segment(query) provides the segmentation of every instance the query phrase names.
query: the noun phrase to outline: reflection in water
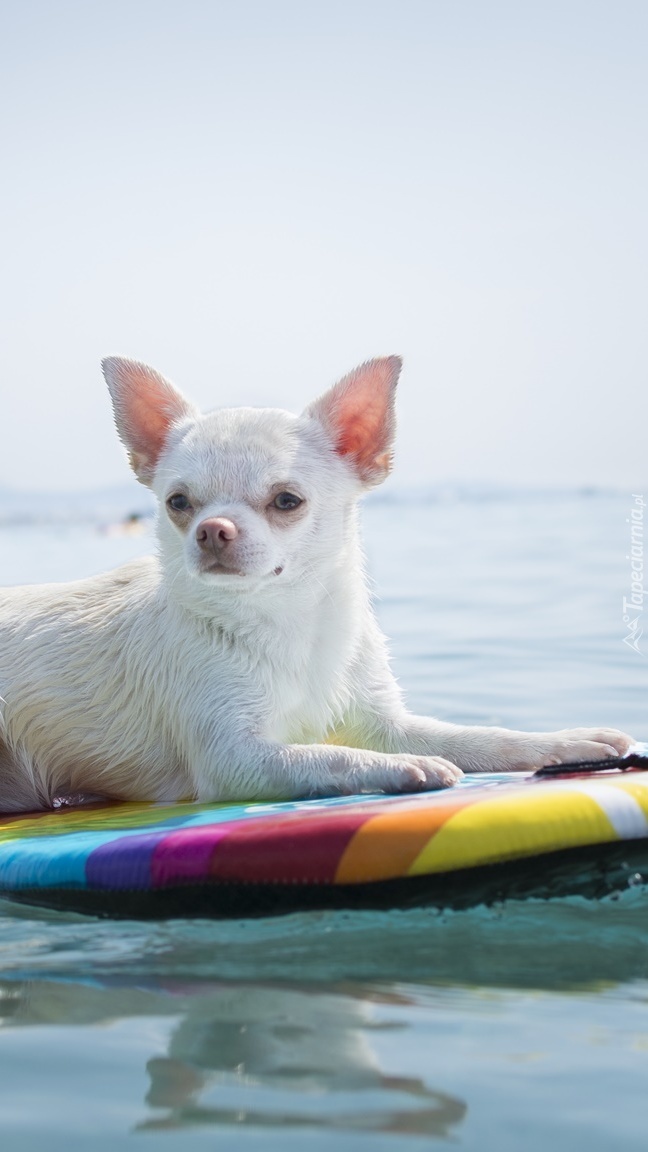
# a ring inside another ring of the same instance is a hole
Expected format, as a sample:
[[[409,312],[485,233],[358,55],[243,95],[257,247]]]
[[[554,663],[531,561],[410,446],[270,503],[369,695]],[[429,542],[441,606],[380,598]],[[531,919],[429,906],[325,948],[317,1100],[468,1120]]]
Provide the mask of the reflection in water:
[[[385,1073],[372,1047],[372,1034],[395,1028],[399,1034],[405,1026],[377,1020],[375,1008],[379,1003],[408,1006],[411,1000],[400,990],[354,986],[344,990],[231,983],[173,990],[102,987],[44,981],[4,982],[0,986],[0,1024],[16,1027],[43,1024],[98,1024],[116,1017],[171,1017],[167,1051],[152,1055],[147,1064],[150,1086],[145,1100],[152,1112],[137,1126],[141,1130],[180,1128],[195,1125],[299,1126],[448,1137],[463,1120],[467,1108],[461,1100],[427,1087],[423,1079]]]
[[[619,1146],[619,1124],[632,1139],[623,1147],[641,1152],[646,1141],[642,1106],[648,1044],[648,933],[646,885],[637,884],[613,900],[528,901],[449,915],[421,909],[406,912],[306,914],[252,922],[112,922],[13,908],[0,921],[0,1103],[4,1133],[13,1116],[11,1134],[27,1132],[30,1152],[43,1136],[43,1121],[55,1116],[51,1152],[84,1152],[89,1129],[103,1135],[97,1152],[115,1152],[115,1140],[162,1130],[170,1152],[183,1152],[190,1130],[197,1142],[244,1127],[251,1146],[266,1152],[289,1152],[291,1131],[297,1144],[309,1133],[313,1147],[323,1151],[330,1139],[372,1148],[379,1136],[393,1152],[420,1139],[458,1141],[471,1152],[485,1148],[484,1133],[514,1132],[529,1132],[528,1152],[570,1152],[577,1146],[600,1152]],[[75,1105],[61,1118],[58,1104],[71,1095]],[[557,1137],[557,1116],[572,1119]]]
[[[484,1130],[531,1131],[529,1152],[569,1152],[578,1145],[569,1126],[556,1143],[555,1117],[577,1115],[582,1146],[593,1152],[609,1152],[620,1120],[645,1143],[641,1105],[648,1037],[648,892],[640,878],[616,899],[525,901],[453,914],[421,909],[398,912],[304,914],[257,921],[108,922],[5,905],[0,927],[0,1110],[15,1116],[13,1132],[29,1131],[34,1142],[41,1130],[30,1101],[40,1099],[44,1116],[57,1115],[55,1152],[83,1149],[88,1123],[106,1136],[100,1152],[114,1152],[116,1137],[163,1130],[170,1150],[183,1149],[190,1130],[198,1140],[243,1126],[252,1145],[266,1152],[287,1152],[290,1132],[340,1141],[385,1139],[394,1151],[419,1139],[459,1141],[470,1151],[484,1148]],[[70,1074],[76,1086],[75,1107],[60,1123],[57,1104],[70,1093]],[[76,1125],[80,1145],[69,1145]]]

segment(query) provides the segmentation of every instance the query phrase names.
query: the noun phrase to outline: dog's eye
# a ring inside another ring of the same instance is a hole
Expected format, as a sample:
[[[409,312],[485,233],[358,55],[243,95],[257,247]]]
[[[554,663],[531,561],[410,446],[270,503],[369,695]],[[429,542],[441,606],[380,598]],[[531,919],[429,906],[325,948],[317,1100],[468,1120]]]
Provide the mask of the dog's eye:
[[[191,506],[187,496],[181,493],[177,493],[170,496],[167,501],[168,506],[175,511],[180,512],[188,510]]]
[[[290,492],[280,492],[275,498],[273,502],[274,507],[282,511],[286,511],[295,509],[303,502],[301,498]]]

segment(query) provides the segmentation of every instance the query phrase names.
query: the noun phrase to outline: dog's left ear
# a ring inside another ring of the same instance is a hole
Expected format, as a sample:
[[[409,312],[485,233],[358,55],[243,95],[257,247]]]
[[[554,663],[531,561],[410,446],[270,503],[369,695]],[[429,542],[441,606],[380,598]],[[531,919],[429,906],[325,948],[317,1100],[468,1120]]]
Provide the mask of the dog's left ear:
[[[395,393],[402,362],[398,355],[369,360],[347,375],[306,409],[306,414],[318,420],[331,436],[338,454],[345,457],[365,484],[374,485],[384,480],[391,470],[393,441],[395,433]]]

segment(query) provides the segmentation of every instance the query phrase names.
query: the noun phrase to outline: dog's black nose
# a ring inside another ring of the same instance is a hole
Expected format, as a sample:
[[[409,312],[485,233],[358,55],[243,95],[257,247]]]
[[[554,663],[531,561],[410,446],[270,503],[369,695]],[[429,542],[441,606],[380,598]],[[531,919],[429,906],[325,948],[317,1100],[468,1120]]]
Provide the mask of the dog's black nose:
[[[222,552],[239,534],[239,530],[233,521],[225,517],[211,517],[200,522],[196,529],[196,541],[202,550],[212,553]]]

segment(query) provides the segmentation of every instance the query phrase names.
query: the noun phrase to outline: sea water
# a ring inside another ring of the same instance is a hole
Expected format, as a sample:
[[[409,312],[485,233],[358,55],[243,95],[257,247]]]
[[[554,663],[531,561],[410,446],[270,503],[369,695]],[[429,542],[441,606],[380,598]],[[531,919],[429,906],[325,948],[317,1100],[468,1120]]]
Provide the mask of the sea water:
[[[516,901],[465,911],[316,912],[263,920],[114,922],[0,904],[0,1139],[7,1152],[133,1148],[294,1149],[415,1149],[449,1145],[482,1152],[645,1149],[648,1114],[648,890],[638,874],[624,890],[605,900]],[[578,725],[613,725],[648,738],[648,637],[641,639],[641,605],[629,614],[631,531],[637,495],[600,492],[530,493],[437,491],[370,500],[364,515],[366,547],[381,622],[391,638],[393,664],[413,709],[459,722],[541,729]],[[100,571],[151,549],[151,535],[107,534],[88,521],[0,526],[0,580],[4,583],[66,579]]]

